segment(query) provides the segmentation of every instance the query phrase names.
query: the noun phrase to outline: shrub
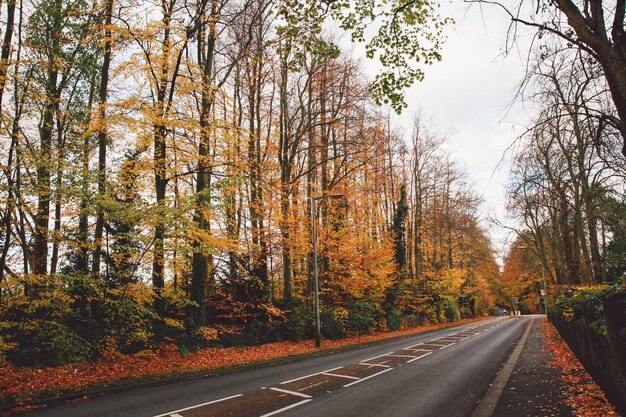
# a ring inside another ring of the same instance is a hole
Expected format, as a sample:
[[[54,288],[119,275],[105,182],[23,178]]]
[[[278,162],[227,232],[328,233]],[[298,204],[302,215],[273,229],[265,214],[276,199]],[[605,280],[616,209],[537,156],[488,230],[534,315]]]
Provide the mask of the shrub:
[[[395,308],[388,310],[386,320],[388,329],[393,331],[394,330],[398,330],[401,328],[402,324],[402,313],[399,309]]]
[[[452,297],[445,297],[443,301],[443,310],[445,317],[446,321],[451,322],[459,320],[461,316],[459,309],[455,301]]]
[[[367,334],[375,330],[376,324],[376,308],[372,303],[366,302],[355,302],[349,312],[348,321],[348,327],[351,332],[358,334]]]
[[[40,365],[45,366],[58,366],[65,363],[82,361],[88,357],[91,347],[89,343],[69,328],[59,323],[41,320],[33,320],[14,327],[13,337],[15,341],[20,341],[12,345],[7,352],[7,356],[12,363],[22,366]]]
[[[321,332],[324,338],[332,340],[340,339],[344,337],[345,333],[345,329],[342,320],[335,315],[333,311],[324,311],[320,314],[321,328]]]

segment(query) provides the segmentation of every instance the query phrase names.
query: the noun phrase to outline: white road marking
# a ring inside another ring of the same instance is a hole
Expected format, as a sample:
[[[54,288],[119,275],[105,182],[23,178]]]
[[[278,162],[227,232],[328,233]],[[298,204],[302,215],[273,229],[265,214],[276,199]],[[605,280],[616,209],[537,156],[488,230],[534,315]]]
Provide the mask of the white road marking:
[[[269,388],[269,389],[274,391],[283,393],[291,395],[298,396],[304,398],[308,398],[308,399],[312,398],[312,396],[295,391],[286,390],[278,388],[272,387],[273,388]]]
[[[204,403],[192,406],[186,408],[180,409],[155,416],[153,417],[168,417],[187,410],[193,409],[204,406],[220,402],[239,397],[240,397],[244,394],[239,394],[235,395]]]
[[[387,368],[382,371],[361,379],[357,381],[352,382],[345,385],[342,387],[348,387],[353,385],[364,381],[369,379],[387,372],[393,370],[393,368]]]
[[[386,355],[391,357],[408,358],[415,358],[415,356],[409,355],[402,355],[392,354],[388,354],[390,355]]]
[[[299,406],[311,401],[313,401],[311,399],[307,399],[291,405],[285,407],[260,416],[261,417],[269,417]]]
[[[386,356],[394,352],[388,352],[388,353],[380,355],[363,360],[360,362],[367,362],[371,360],[376,359],[381,357]]]
[[[171,414],[170,417],[182,417],[181,415],[176,413],[177,414]]]
[[[325,372],[321,374],[324,375],[336,377],[351,379],[355,380],[359,380],[360,378],[352,376],[346,375],[337,374],[331,373],[327,373]]]
[[[307,375],[289,380],[281,382],[280,385],[286,384],[297,381],[307,378],[311,377],[327,372],[331,372],[335,370],[343,368],[343,366],[339,366],[334,368],[319,372]]]
[[[373,367],[371,366],[378,367],[391,368],[391,366],[390,365],[378,364],[363,363],[359,363],[356,365],[368,366]]]
[[[408,361],[407,362],[407,363],[411,363],[420,359],[424,357],[432,354],[434,352],[429,352],[417,357]]]
[[[451,343],[447,345],[441,347],[440,350],[444,349],[455,344],[456,343]]]
[[[419,344],[412,345],[404,349],[410,349],[415,347],[418,346],[422,345],[427,344],[427,342],[423,342],[421,343],[417,343]],[[427,350],[429,349],[425,349],[419,348],[422,350]]]

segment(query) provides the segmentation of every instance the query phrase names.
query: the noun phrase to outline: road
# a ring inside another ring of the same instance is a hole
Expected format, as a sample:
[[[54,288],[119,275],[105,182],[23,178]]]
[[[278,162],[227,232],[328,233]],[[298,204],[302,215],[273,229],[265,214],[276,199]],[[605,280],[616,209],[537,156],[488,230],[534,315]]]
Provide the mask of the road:
[[[56,416],[157,417],[267,416],[278,415],[282,417],[305,416],[413,417],[418,416],[471,416],[477,404],[483,397],[533,316],[514,318],[494,318],[471,324],[449,328],[364,348],[282,364],[252,369],[226,375],[152,386],[131,388],[86,401],[63,405],[28,413],[29,417],[45,417]]]

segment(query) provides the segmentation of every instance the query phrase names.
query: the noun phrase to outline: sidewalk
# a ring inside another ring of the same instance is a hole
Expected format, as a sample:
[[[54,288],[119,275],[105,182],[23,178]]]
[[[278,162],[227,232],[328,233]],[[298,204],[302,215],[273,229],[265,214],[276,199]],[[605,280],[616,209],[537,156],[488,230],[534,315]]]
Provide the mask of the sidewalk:
[[[497,403],[492,416],[520,417],[525,416],[557,416],[562,417],[573,416],[572,410],[564,403],[565,384],[560,379],[560,369],[548,365],[555,357],[548,347],[544,332],[545,317],[534,319],[527,339],[519,357]]]

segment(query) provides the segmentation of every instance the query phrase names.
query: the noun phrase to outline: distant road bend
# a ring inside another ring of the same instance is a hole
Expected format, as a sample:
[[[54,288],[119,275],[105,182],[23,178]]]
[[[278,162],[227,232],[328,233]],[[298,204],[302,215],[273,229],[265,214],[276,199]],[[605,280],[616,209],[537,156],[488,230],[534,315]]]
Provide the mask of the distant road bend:
[[[29,413],[33,416],[76,416],[201,417],[318,416],[400,417],[409,416],[471,416],[524,331],[537,316],[525,316],[518,318],[494,318],[476,323],[459,326],[364,348],[283,364],[258,368],[221,376],[147,387],[132,388],[100,397],[93,400],[60,406]]]

